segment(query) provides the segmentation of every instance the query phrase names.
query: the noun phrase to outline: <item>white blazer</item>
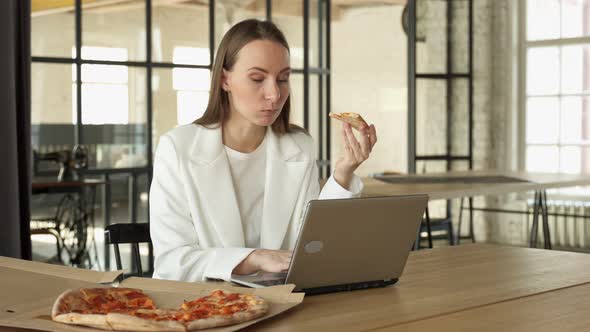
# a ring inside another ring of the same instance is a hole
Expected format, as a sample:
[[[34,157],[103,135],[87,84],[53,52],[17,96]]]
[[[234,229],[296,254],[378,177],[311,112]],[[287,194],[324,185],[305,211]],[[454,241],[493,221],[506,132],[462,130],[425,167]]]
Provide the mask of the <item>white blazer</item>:
[[[256,248],[246,248],[242,225],[228,160],[222,141],[222,128],[209,129],[199,125],[190,124],[175,128],[161,137],[155,157],[153,178],[150,190],[150,230],[155,256],[155,278],[188,281],[200,281],[209,278],[229,280],[233,269]],[[293,249],[297,238],[302,216],[307,202],[312,199],[347,198],[358,196],[362,190],[362,182],[355,175],[350,191],[343,188],[330,176],[321,193],[318,178],[318,171],[315,161],[312,138],[304,133],[295,133],[278,136],[269,128],[266,134],[267,145],[265,174],[261,173],[253,176],[265,176],[265,187],[261,228],[261,247],[267,249]]]

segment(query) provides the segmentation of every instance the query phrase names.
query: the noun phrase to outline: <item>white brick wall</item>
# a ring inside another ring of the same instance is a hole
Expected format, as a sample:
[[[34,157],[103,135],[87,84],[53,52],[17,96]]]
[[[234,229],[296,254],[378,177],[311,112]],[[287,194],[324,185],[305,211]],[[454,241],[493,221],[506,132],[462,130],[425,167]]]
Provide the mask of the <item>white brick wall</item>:
[[[516,5],[510,0],[474,0],[474,89],[473,93],[474,121],[473,133],[474,169],[504,169],[509,167],[511,158],[510,154],[509,118],[512,113],[513,96],[512,89],[513,84],[512,59],[513,59],[511,6]],[[444,85],[435,82],[426,85],[427,92],[418,92],[420,109],[418,122],[422,129],[418,131],[418,152],[445,153],[444,143],[446,132],[446,107]],[[436,72],[446,68],[446,0],[427,0],[426,19],[422,22],[428,26],[425,46],[429,60],[424,64],[418,64],[418,68],[422,71]],[[524,244],[526,237],[523,231],[524,218],[519,215],[476,213],[476,236],[478,240],[515,244]],[[455,84],[453,94],[453,129],[452,154],[461,155],[467,151],[467,92],[465,84]],[[467,69],[468,44],[467,39],[467,1],[455,1],[453,32],[453,67],[455,72],[462,72]],[[480,197],[475,200],[475,206],[499,207],[514,199],[514,195],[503,197]],[[427,171],[444,170],[444,162],[439,165],[427,167]],[[524,202],[516,202],[510,207],[520,209],[524,207]],[[458,216],[459,201],[453,203],[454,209],[454,217]],[[444,204],[436,205],[435,213],[443,213]],[[454,169],[464,169],[466,165],[455,165]],[[466,233],[466,217],[463,228]],[[418,89],[425,87],[418,85]]]
[[[359,112],[368,122],[376,124],[379,140],[370,157],[356,172],[362,176],[386,170],[406,171],[407,161],[407,40],[401,26],[402,6],[379,6],[374,7],[343,10],[338,19],[332,22],[332,112]],[[340,154],[342,137],[340,123],[332,121],[332,158],[334,163]]]

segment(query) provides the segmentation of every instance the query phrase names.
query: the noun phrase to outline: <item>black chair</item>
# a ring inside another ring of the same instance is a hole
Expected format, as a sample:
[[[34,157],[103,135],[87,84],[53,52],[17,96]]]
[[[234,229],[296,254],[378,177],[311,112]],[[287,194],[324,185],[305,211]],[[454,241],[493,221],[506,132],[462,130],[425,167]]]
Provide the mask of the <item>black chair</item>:
[[[443,232],[443,234],[437,235],[431,235],[432,240],[436,240],[447,239],[450,246],[455,244],[453,232],[453,226],[451,218],[431,218],[431,232]],[[420,231],[421,233],[428,232],[427,226],[425,222],[421,223]],[[419,249],[420,248],[424,248],[420,246],[421,240],[428,238],[426,237],[420,236],[417,239]]]
[[[433,240],[448,239],[450,245],[454,245],[453,229],[452,218],[430,218],[428,208],[426,208],[425,217],[422,221],[412,250],[418,250],[424,248],[433,248]],[[421,241],[424,237],[422,235],[425,231],[427,234],[425,238],[428,240],[428,246],[426,247],[421,246]],[[432,232],[435,231],[444,231],[443,235],[433,235]],[[431,221],[428,223],[427,221]]]
[[[116,260],[117,269],[122,270],[121,257],[119,248],[119,244],[131,244],[132,252],[132,261],[136,267],[137,273],[132,273],[124,276],[126,277],[135,275],[144,277],[144,273],[141,266],[141,258],[139,248],[139,243],[148,243],[151,247],[151,241],[148,223],[122,223],[118,224],[112,224],[105,227],[105,239],[106,243],[114,245],[115,256]]]

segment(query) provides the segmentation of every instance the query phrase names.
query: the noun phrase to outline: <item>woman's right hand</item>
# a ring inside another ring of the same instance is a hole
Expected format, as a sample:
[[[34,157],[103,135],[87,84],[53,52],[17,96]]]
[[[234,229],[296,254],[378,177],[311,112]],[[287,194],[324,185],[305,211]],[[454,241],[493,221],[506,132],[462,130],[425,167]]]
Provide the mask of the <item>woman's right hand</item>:
[[[256,249],[234,268],[232,272],[233,274],[244,275],[252,274],[260,270],[267,272],[279,272],[288,270],[292,255],[292,251],[286,250],[278,250]]]

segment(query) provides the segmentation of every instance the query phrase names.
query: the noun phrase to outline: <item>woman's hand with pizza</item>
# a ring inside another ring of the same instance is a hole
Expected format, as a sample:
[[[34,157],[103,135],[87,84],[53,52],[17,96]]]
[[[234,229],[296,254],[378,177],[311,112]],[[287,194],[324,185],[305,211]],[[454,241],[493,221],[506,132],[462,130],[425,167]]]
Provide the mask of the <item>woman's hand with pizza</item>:
[[[343,121],[342,130],[344,147],[343,152],[335,164],[334,178],[339,184],[345,188],[349,187],[354,172],[364,161],[368,159],[373,148],[377,141],[376,127],[373,124],[369,125],[366,122],[359,114],[353,113],[331,113],[330,117]],[[360,133],[360,142],[356,138],[351,129],[354,128]]]

